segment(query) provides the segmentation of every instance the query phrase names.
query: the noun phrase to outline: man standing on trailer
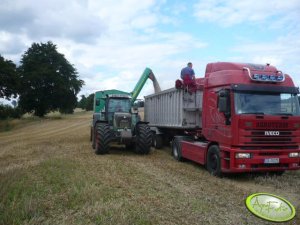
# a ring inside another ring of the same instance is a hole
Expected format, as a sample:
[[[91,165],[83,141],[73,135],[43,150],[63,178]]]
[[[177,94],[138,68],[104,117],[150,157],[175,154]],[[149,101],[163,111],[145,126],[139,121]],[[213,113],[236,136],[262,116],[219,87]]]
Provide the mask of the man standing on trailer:
[[[181,70],[181,78],[183,81],[184,86],[187,87],[190,92],[196,91],[195,90],[196,86],[195,81],[195,73],[192,67],[193,67],[193,64],[190,62],[189,62],[186,67]]]

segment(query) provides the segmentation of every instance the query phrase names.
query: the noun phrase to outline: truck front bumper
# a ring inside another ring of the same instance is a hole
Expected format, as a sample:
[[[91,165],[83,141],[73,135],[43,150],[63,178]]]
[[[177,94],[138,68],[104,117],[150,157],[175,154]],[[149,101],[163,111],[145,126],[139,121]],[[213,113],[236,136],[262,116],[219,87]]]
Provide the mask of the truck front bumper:
[[[222,157],[221,155],[222,162],[221,164],[222,168],[222,172],[261,172],[276,171],[295,170],[300,169],[300,150],[298,149],[292,150],[288,149],[284,150],[255,150],[233,149],[222,150]],[[237,158],[240,156],[244,157],[248,157],[250,154],[250,158]],[[244,154],[238,154],[242,152]],[[290,157],[296,155],[296,157]]]

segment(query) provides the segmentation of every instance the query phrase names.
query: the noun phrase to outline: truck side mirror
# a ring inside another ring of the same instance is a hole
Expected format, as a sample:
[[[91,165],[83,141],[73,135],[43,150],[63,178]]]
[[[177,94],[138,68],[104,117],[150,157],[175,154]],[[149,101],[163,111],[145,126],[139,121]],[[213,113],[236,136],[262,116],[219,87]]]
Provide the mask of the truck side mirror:
[[[100,99],[96,99],[96,106],[99,106],[100,104]]]
[[[218,106],[219,112],[227,113],[228,111],[228,98],[224,96],[220,97],[222,96],[219,97]]]
[[[221,90],[218,95],[219,96],[218,101],[218,106],[219,112],[228,113],[230,112],[230,108],[229,99],[230,96],[227,90]]]
[[[218,108],[219,112],[223,112],[226,119],[226,125],[230,125],[230,115],[231,117],[230,108],[230,95],[228,90],[221,90],[218,95]]]

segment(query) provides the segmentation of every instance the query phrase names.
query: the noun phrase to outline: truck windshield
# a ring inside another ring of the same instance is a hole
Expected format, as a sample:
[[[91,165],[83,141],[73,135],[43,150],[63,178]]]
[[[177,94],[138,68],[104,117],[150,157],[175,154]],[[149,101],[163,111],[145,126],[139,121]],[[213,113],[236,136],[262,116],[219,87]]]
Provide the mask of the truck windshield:
[[[300,115],[299,110],[299,103],[298,98],[296,94],[284,93],[275,93],[253,92],[235,92],[234,95],[235,110],[236,114],[256,114],[279,115]]]
[[[131,108],[131,104],[130,99],[122,99],[118,98],[120,99],[110,99],[108,107],[108,112],[129,112]]]

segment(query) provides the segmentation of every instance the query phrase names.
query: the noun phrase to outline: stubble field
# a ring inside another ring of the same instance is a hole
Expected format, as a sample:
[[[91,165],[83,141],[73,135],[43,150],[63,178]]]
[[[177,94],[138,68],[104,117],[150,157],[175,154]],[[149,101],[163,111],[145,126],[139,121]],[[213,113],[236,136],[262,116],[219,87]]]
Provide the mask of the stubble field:
[[[152,149],[150,154],[145,156],[137,155],[130,151],[126,151],[123,146],[113,148],[110,154],[98,156],[93,153],[89,139],[91,112],[78,112],[70,116],[49,117],[45,119],[32,119],[28,118],[21,121],[12,121],[13,127],[6,124],[0,135],[0,224],[110,224],[114,225],[139,224],[190,224],[274,224],[255,217],[245,208],[245,198],[252,193],[261,192],[272,193],[283,197],[290,201],[296,208],[296,217],[286,224],[300,224],[300,171],[290,171],[279,177],[246,174],[240,175],[231,175],[221,179],[210,176],[204,167],[188,162],[179,163],[170,156],[170,148],[166,147],[161,150]]]

